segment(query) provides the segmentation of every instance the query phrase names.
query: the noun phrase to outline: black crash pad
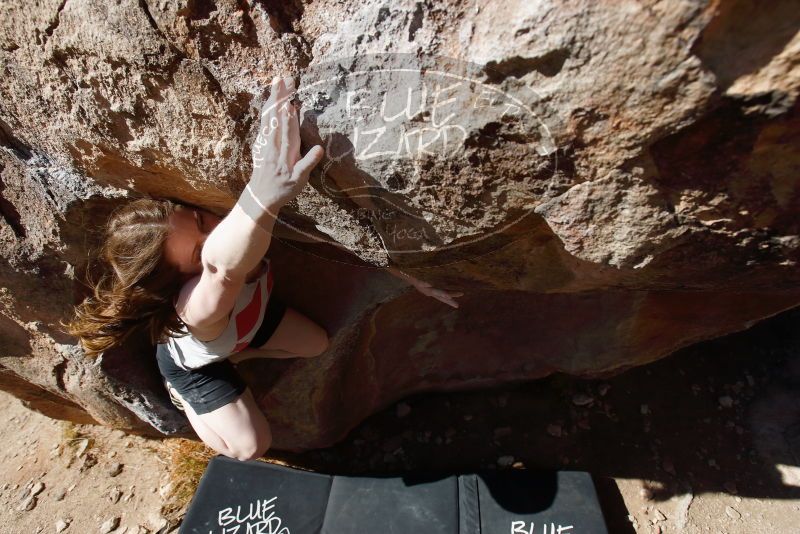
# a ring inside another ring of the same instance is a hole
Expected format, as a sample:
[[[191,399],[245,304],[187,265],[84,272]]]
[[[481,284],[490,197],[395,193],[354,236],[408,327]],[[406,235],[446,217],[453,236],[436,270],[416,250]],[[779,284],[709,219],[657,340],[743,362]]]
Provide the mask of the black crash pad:
[[[200,482],[180,529],[180,534],[356,534],[383,533],[408,534],[608,534],[589,473],[568,471],[550,472],[519,470],[495,471],[455,475],[373,477],[330,476],[257,461],[240,462],[220,455],[212,459]]]

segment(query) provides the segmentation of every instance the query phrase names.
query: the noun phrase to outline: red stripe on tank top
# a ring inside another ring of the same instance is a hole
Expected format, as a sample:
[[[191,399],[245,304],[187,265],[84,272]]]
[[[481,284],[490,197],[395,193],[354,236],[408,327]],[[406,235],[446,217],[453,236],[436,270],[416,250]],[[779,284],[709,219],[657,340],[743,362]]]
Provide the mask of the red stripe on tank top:
[[[237,343],[232,350],[232,354],[240,351],[249,346],[249,341],[242,341],[242,338],[248,334],[256,325],[260,313],[261,301],[261,279],[257,284],[250,302],[236,316]],[[272,270],[270,268],[267,274],[267,297],[268,299],[273,285]],[[263,266],[268,269],[268,263]]]
[[[246,336],[255,326],[259,317],[261,306],[261,280],[259,280],[255,287],[253,295],[250,302],[237,314],[236,319],[237,341]]]

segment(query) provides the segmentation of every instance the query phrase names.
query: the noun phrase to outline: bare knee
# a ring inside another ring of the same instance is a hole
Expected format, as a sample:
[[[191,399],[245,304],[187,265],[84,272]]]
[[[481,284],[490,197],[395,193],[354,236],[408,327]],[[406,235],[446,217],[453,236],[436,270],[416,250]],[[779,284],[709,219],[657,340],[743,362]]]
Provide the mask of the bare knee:
[[[239,441],[231,446],[231,457],[243,461],[252,460],[260,458],[267,452],[271,445],[272,437],[268,429],[266,433],[259,434],[255,434]]]
[[[266,452],[269,448],[269,445],[262,447],[254,447],[246,449],[243,449],[236,451],[233,457],[241,461],[255,460],[262,457]]]
[[[317,336],[315,341],[316,341],[312,356],[316,356],[322,354],[328,349],[330,345],[330,341],[327,333],[324,329],[320,328],[320,332]]]

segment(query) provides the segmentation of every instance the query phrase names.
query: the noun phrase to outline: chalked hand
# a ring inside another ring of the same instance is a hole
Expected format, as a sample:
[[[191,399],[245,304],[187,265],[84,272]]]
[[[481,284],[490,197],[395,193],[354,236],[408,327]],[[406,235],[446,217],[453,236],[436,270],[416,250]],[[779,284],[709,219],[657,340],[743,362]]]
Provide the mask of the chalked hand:
[[[464,293],[460,291],[453,291],[441,289],[433,287],[430,283],[418,280],[417,283],[413,283],[417,290],[424,295],[432,297],[454,308],[458,308],[459,306],[454,297],[464,296]]]
[[[249,181],[245,188],[247,193],[241,196],[239,203],[249,216],[258,222],[267,211],[272,217],[277,217],[277,210],[299,194],[307,183],[310,173],[323,156],[325,150],[319,145],[315,145],[301,159],[298,113],[291,101],[294,90],[294,83],[291,77],[275,77],[272,82],[270,96],[261,108],[259,131],[252,148],[253,164],[253,172]]]

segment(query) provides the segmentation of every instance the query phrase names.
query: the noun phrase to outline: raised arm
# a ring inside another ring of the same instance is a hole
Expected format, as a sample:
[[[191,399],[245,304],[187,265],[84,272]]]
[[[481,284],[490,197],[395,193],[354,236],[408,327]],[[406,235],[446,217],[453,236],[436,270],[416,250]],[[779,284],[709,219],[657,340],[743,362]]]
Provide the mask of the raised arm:
[[[184,285],[178,303],[178,312],[182,318],[195,332],[212,333],[223,329],[248,273],[256,267],[268,249],[278,211],[301,191],[307,182],[309,174],[325,152],[321,146],[315,146],[300,160],[299,124],[296,110],[290,101],[294,86],[291,78],[284,79],[276,77],[273,81],[270,95],[262,109],[258,136],[253,146],[253,174],[233,208],[218,224],[205,240],[201,254],[203,270],[200,276]]]

